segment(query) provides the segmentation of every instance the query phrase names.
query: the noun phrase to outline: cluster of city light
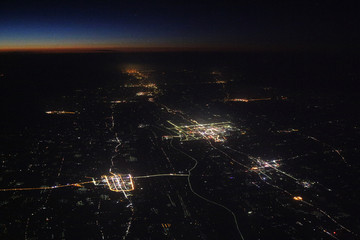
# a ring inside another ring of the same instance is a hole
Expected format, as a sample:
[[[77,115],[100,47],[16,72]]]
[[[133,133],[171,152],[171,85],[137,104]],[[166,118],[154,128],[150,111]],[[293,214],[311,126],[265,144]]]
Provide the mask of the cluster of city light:
[[[240,98],[236,98],[234,99],[225,99],[225,102],[246,102],[261,101],[267,101],[272,99],[270,98],[262,98],[256,99]]]
[[[281,160],[279,159],[277,160],[265,161],[259,158],[255,158],[250,156],[247,156],[251,159],[256,163],[256,166],[251,167],[250,170],[261,174],[265,176],[266,177],[272,179],[266,174],[266,170],[270,168],[270,169],[274,170],[278,173],[288,177],[294,180],[305,187],[307,188],[310,187],[310,183],[308,186],[305,186],[302,182],[300,183],[300,180],[286,172],[283,171],[279,169],[280,165],[278,162]]]
[[[110,102],[116,104],[121,103],[125,103],[128,101],[124,100],[114,100]]]
[[[251,170],[256,171],[266,168],[277,168],[281,165],[275,160],[269,161],[270,162],[259,159],[256,159],[257,166],[252,167]]]
[[[298,132],[299,130],[300,129],[289,128],[291,129],[280,130],[276,131],[279,133],[287,133]]]
[[[205,124],[198,124],[190,125],[178,126],[173,123],[168,121],[174,128],[173,128],[180,138],[181,141],[189,141],[206,139],[208,140],[212,140],[216,142],[224,142],[230,131],[237,131],[238,129],[232,126],[230,122],[225,122]],[[171,136],[166,136],[165,139],[171,138]]]
[[[129,88],[141,88],[139,87],[146,88],[150,88],[157,89],[157,87],[155,83],[141,83],[139,84],[125,84],[124,87]]]
[[[124,72],[127,74],[136,78],[137,79],[143,79],[148,77],[147,75],[135,69],[128,69]]]
[[[151,92],[146,92],[140,91],[142,92],[138,92],[137,91],[136,96],[153,96],[153,93]]]
[[[300,196],[294,196],[293,199],[297,201],[301,201],[304,199]]]
[[[269,97],[265,98],[234,98],[230,99],[228,98],[223,101],[227,102],[247,102],[264,101],[268,101],[273,99]],[[279,96],[281,97],[275,99],[279,100],[287,100],[287,97],[285,96]]]
[[[133,77],[137,80],[136,83],[129,83],[124,85],[124,87],[129,88],[144,88],[148,90],[146,91],[140,91],[136,93],[136,96],[141,96],[152,97],[156,95],[160,92],[156,84],[151,82],[148,82],[148,74],[147,74],[136,69],[128,69],[124,72],[128,75]],[[155,102],[153,98],[151,98],[147,99],[151,102]]]
[[[165,235],[168,235],[169,233],[169,229],[171,226],[171,224],[169,223],[162,223],[161,225],[163,228]]]
[[[44,113],[51,115],[66,115],[71,114],[69,115],[75,114],[78,112],[68,111],[47,111]]]
[[[111,175],[104,175],[101,177],[103,182],[105,182],[111,191],[118,192],[127,192],[132,191],[135,189],[132,177],[130,174],[114,174],[114,173]]]

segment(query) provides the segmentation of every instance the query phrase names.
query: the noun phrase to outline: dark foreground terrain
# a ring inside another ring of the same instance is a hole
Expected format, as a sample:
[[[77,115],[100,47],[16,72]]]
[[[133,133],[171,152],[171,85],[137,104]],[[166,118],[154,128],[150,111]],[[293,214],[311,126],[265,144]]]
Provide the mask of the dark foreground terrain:
[[[359,76],[357,56],[349,56],[322,54],[243,54],[205,53],[119,54],[100,53],[96,54],[5,54],[0,57],[0,76],[2,88],[2,113],[0,139],[0,239],[341,239],[358,239],[360,232],[359,155],[360,130],[359,101],[356,86]],[[135,189],[131,191],[111,191],[106,184],[92,184],[113,172],[132,175]]]

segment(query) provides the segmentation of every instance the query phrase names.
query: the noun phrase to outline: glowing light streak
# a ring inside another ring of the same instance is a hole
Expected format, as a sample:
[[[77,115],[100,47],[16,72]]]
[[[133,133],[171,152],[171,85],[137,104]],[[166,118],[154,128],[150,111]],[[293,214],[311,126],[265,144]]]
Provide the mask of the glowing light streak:
[[[66,111],[47,111],[44,113],[51,115],[73,115],[77,113],[78,112]]]
[[[278,168],[273,167],[271,164],[268,164],[267,166],[275,170],[275,171],[280,173],[296,181],[298,181],[298,179],[287,173],[278,169]]]
[[[268,101],[272,99],[270,98],[266,98],[252,99],[242,98],[238,98],[236,99],[225,99],[225,102],[247,102],[262,101]]]
[[[338,238],[333,234],[324,229],[323,228],[323,232],[324,232],[330,236],[335,239],[340,239]]]
[[[327,147],[331,148],[332,150],[333,151],[340,157],[345,164],[348,164],[345,158],[341,153],[339,150],[328,144],[324,142],[322,142],[316,138],[312,136],[307,136],[307,138],[311,139],[320,143],[324,146]]]
[[[99,213],[98,215],[98,219],[96,221],[96,225],[98,226],[100,234],[101,234],[101,239],[105,239],[105,237],[102,226],[99,224]],[[101,206],[101,200],[100,198],[97,209],[98,211],[99,212],[100,212]]]
[[[60,188],[71,187],[83,187],[82,184],[94,183],[92,182],[94,181],[89,181],[87,182],[82,182],[69,184],[63,185],[48,186],[44,187],[40,187],[22,188],[6,188],[0,189],[0,191],[4,192],[7,191],[23,191],[40,190],[47,190]]]
[[[179,174],[173,173],[170,173],[166,174],[156,174],[152,175],[140,176],[133,177],[133,178],[138,179],[144,178],[159,177],[166,176],[181,177],[187,177],[190,175],[188,174]]]

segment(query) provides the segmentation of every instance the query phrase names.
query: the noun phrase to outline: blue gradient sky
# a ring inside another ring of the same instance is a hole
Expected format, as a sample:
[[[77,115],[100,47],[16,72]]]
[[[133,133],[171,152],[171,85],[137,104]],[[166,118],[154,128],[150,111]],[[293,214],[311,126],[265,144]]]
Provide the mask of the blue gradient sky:
[[[55,48],[105,48],[150,47],[239,48],[253,46],[271,47],[276,46],[315,46],[319,45],[338,46],[355,45],[358,39],[358,15],[351,2],[343,5],[340,1],[335,4],[323,3],[315,1],[286,1],[274,3],[255,1],[239,1],[236,5],[220,2],[205,1],[201,4],[165,1],[161,3],[150,3],[150,1],[85,1],[81,2],[61,1],[42,1],[28,2],[15,0],[0,3],[0,49]]]

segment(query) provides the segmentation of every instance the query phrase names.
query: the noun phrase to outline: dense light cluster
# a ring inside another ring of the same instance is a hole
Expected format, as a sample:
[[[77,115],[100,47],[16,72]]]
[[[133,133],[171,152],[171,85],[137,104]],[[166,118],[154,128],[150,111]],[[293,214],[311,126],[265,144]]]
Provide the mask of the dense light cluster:
[[[179,136],[181,141],[186,141],[199,140],[203,139],[212,140],[216,142],[224,142],[231,131],[235,131],[239,129],[232,126],[230,122],[225,122],[205,124],[200,124],[180,126],[176,126],[176,125],[170,122],[175,128],[175,129]]]

